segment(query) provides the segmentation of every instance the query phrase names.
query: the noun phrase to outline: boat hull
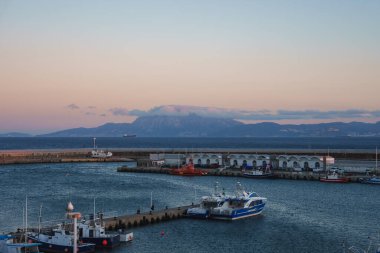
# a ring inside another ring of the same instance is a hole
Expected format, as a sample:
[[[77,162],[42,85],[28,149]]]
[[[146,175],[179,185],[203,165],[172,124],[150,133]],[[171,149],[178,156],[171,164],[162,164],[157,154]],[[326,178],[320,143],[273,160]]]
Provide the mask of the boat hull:
[[[261,205],[256,207],[250,208],[246,208],[233,211],[231,214],[222,214],[212,213],[210,214],[210,218],[214,219],[229,220],[234,220],[246,218],[254,216],[261,214],[265,206],[265,204],[263,204]]]
[[[210,214],[209,211],[202,208],[192,208],[187,211],[186,216],[190,218],[205,219],[209,218]]]
[[[374,179],[362,179],[361,178],[360,183],[366,184],[369,184],[380,185],[380,179],[376,179],[378,178]]]
[[[120,235],[111,235],[113,236],[103,237],[82,237],[80,240],[84,243],[91,243],[96,245],[96,248],[112,248],[116,247],[120,245]]]
[[[260,175],[256,175],[248,173],[243,173],[243,177],[251,178],[264,179],[273,178],[276,176],[272,173],[264,174]]]
[[[347,178],[331,179],[322,178],[321,177],[320,182],[324,182],[337,183],[345,183],[349,182],[349,179]]]
[[[52,253],[73,253],[73,246],[69,246],[63,245],[53,244],[45,242],[40,241],[33,237],[29,237],[29,240],[35,243],[40,243],[39,249],[41,252]],[[78,253],[90,253],[95,252],[95,244],[78,244]]]

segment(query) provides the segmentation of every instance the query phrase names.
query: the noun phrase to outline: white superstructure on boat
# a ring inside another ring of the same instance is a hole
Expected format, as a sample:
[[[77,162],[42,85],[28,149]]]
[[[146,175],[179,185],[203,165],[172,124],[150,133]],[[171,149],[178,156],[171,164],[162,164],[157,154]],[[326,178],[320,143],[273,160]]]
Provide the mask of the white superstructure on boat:
[[[253,192],[246,192],[238,182],[236,191],[234,195],[225,195],[225,193],[214,193],[213,195],[209,196],[202,197],[200,207],[191,208],[187,210],[187,215],[191,217],[232,220],[244,218],[252,216],[259,215],[263,210],[265,206],[266,202],[266,198],[260,197],[257,193]]]

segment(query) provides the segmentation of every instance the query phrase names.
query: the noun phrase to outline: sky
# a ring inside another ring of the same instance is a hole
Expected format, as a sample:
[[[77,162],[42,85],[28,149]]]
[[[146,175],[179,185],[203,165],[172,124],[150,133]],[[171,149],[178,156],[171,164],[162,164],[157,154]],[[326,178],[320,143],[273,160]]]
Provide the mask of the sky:
[[[380,0],[360,0],[275,1],[267,0],[171,0],[108,1],[86,0],[79,1],[61,0],[0,0],[0,132],[18,131],[32,133],[43,133],[75,127],[93,127],[109,122],[132,122],[137,116],[152,115],[183,115],[195,113],[207,116],[232,118],[246,122],[310,123],[340,121],[352,121],[375,122],[380,120]]]

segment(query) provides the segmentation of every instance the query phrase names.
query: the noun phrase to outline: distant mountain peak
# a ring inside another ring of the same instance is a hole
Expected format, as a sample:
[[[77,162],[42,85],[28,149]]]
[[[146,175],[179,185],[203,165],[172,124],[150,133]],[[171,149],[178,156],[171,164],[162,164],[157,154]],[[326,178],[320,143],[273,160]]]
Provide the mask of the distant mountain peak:
[[[139,137],[324,137],[347,136],[380,136],[380,122],[374,123],[366,123],[358,122],[344,123],[340,122],[316,124],[309,124],[293,125],[291,124],[283,125],[271,122],[264,122],[253,124],[245,124],[235,120],[222,118],[206,117],[192,113],[184,116],[161,116],[157,115],[151,116],[142,116],[138,118],[132,123],[113,123],[109,122],[98,127],[90,128],[80,128],[70,129],[41,136],[58,137],[121,137],[125,134],[131,133],[135,134]]]

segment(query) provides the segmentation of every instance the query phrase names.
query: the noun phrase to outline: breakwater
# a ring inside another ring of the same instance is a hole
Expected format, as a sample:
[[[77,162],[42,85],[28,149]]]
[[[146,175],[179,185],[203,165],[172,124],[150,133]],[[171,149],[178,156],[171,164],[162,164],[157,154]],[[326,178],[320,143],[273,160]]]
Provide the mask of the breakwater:
[[[105,158],[95,158],[91,157],[91,150],[51,150],[31,151],[27,150],[11,151],[4,151],[0,152],[0,164],[22,164],[45,163],[65,163],[88,162],[129,162],[134,160],[127,157],[123,154],[115,154],[111,157]]]
[[[275,178],[280,179],[301,180],[318,181],[322,178],[326,177],[326,173],[324,172],[315,173],[310,171],[302,171],[298,172],[292,171],[282,171],[276,170],[272,172],[274,172]],[[127,166],[122,166],[117,169],[118,172],[150,173],[165,174],[170,174],[171,169],[166,168],[154,167],[140,167],[130,168]],[[240,170],[226,169],[222,170],[216,169],[203,169],[204,172],[208,173],[204,176],[212,176],[235,177],[244,177],[242,171]],[[346,176],[350,182],[359,182],[360,177],[365,179],[366,175],[361,173],[351,173]]]
[[[91,149],[69,149],[65,150],[61,149],[35,150],[8,150],[0,151],[0,164],[21,164],[44,163],[86,162],[112,162],[137,161],[142,165],[149,163],[149,155],[152,153],[156,153],[175,154],[184,153],[184,149],[160,149],[137,148],[133,149],[110,149],[114,156],[107,158],[91,158]],[[206,149],[200,149],[192,150],[193,152],[208,153],[220,153],[225,157],[232,152],[250,154],[265,153],[269,155],[280,155],[284,154],[291,155],[308,155],[325,156],[327,151],[317,150],[274,150],[242,149],[216,149],[208,148]],[[337,150],[329,152],[329,155],[337,159],[366,160],[375,160],[376,155],[374,151],[352,150]]]

